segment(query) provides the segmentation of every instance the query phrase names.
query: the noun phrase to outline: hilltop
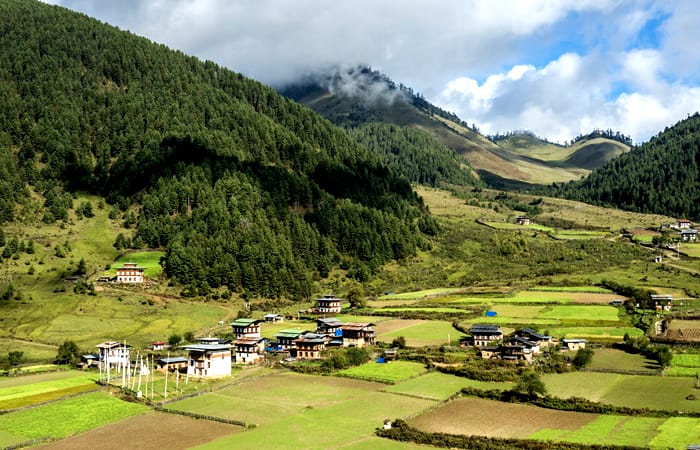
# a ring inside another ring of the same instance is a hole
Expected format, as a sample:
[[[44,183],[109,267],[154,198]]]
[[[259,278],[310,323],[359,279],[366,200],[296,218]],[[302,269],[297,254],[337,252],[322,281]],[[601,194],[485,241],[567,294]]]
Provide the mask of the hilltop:
[[[481,134],[475,124],[469,125],[455,115],[431,104],[409,87],[396,83],[383,74],[366,67],[347,69],[336,68],[323,73],[310,74],[277,90],[283,94],[311,108],[333,122],[351,129],[360,128],[369,124],[383,123],[420,131],[428,134],[462,157],[476,173],[482,181],[495,188],[527,188],[537,185],[579,179],[608,160],[628,150],[628,144],[607,137],[591,135],[569,146],[563,146],[552,144],[529,134],[512,135],[505,139],[489,139]]]

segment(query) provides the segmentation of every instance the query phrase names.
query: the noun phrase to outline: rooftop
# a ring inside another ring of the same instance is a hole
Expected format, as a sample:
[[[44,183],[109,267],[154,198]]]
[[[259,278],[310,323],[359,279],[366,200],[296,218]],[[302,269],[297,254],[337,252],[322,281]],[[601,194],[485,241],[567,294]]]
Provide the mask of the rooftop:
[[[230,350],[231,348],[231,344],[194,344],[192,345],[186,345],[181,348],[188,351],[209,352],[215,352],[219,351]]]
[[[256,325],[262,321],[258,319],[240,318],[230,323],[231,326],[236,327],[247,327],[252,325]]]
[[[470,333],[487,333],[502,334],[502,331],[498,325],[480,324],[473,324],[470,328]]]

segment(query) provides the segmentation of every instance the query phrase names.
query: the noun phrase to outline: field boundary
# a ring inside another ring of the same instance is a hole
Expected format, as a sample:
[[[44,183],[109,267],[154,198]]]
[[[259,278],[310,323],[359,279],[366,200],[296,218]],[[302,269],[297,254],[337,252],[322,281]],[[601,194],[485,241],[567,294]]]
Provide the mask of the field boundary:
[[[655,370],[649,369],[648,371],[636,370],[617,369],[605,368],[594,369],[590,368],[580,368],[579,371],[586,372],[616,373],[617,374],[641,375],[646,376],[663,376],[663,370]]]
[[[227,419],[219,417],[195,413],[193,412],[183,411],[165,408],[157,404],[154,409],[158,411],[170,414],[179,415],[195,418],[197,419],[213,421],[228,424],[240,426],[246,428],[255,428],[258,426],[255,424],[251,424],[241,421],[233,419]]]
[[[219,385],[211,386],[206,389],[201,390],[170,399],[164,400],[153,404],[155,408],[162,408],[166,405],[187,399],[196,397],[214,392],[234,386],[248,382],[253,381],[279,373],[284,373],[284,371],[279,371],[281,372],[265,374],[233,381],[229,383]]]
[[[49,434],[47,436],[36,438],[23,442],[11,445],[4,447],[4,450],[13,450],[30,447],[53,440],[53,439]]]

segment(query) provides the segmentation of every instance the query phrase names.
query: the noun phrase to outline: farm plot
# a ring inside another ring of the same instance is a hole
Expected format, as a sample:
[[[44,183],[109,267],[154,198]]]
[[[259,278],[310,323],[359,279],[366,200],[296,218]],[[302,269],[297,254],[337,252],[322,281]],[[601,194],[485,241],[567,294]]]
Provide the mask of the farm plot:
[[[560,327],[550,328],[550,335],[563,338],[584,338],[593,340],[608,341],[622,341],[626,333],[632,337],[639,337],[645,335],[640,329],[633,327],[626,327],[622,326],[618,327],[592,326],[594,327]]]
[[[259,425],[253,429],[216,440],[196,448],[217,449],[244,448],[338,448],[348,443],[371,438],[374,431],[386,417],[402,417],[418,413],[436,404],[435,401],[388,393],[379,391],[387,385],[338,377],[325,377],[285,373],[260,378],[212,393],[170,404],[170,408],[235,419]]]
[[[11,339],[0,339],[0,353],[5,355],[11,351],[19,351],[23,352],[23,359],[27,362],[46,362],[51,361],[56,357],[57,351],[57,346]]]
[[[406,340],[406,344],[411,347],[432,346],[437,346],[451,342],[457,342],[465,335],[454,329],[449,321],[410,320],[394,319],[379,323],[375,327],[375,332],[377,336],[377,340],[383,342],[389,342],[398,337],[403,336]]]
[[[408,380],[397,383],[384,389],[385,392],[397,393],[438,400],[445,400],[465,387],[471,387],[484,390],[497,389],[507,389],[512,387],[512,383],[487,382],[483,382],[441,373],[439,372],[431,372]]]
[[[633,354],[611,348],[596,349],[590,366],[588,367],[593,370],[613,370],[630,371],[653,374],[659,372],[659,367],[657,362],[647,358],[640,354]]]
[[[503,403],[475,398],[461,398],[408,421],[411,425],[423,431],[456,434],[514,438],[547,441],[559,441],[598,445],[621,445],[640,446],[654,448],[686,448],[689,444],[700,441],[700,419],[680,418],[665,419],[593,414],[550,410],[527,405]]]
[[[342,376],[364,380],[392,384],[413,378],[426,372],[427,370],[423,364],[406,361],[394,361],[380,364],[375,362],[370,362],[365,364],[340,371],[338,374]]]
[[[18,377],[15,379],[25,383],[0,383],[0,410],[12,409],[35,404],[98,388],[96,375],[89,373],[81,373],[74,371],[56,373],[54,376],[39,375]]]
[[[548,374],[542,378],[550,395],[563,398],[574,397],[583,397],[591,400],[614,405],[636,408],[647,408],[661,410],[700,412],[700,402],[685,399],[696,392],[694,378],[684,377],[656,376],[587,372],[573,372],[562,374]]]
[[[619,321],[618,312],[617,308],[612,306],[594,305],[567,305],[565,306],[555,306],[546,308],[540,313],[539,317],[546,318],[554,318],[559,320],[578,321],[583,321],[587,320],[594,321],[608,321],[615,322]]]
[[[664,370],[664,374],[671,376],[696,376],[700,375],[700,354],[675,354],[671,362],[671,366]]]
[[[103,450],[122,450],[126,448],[166,448],[170,450],[185,449],[208,442],[212,440],[244,430],[244,428],[217,422],[196,419],[184,416],[155,412],[150,412],[145,414],[128,418],[77,436],[72,436],[41,447],[47,450],[71,450],[79,448],[95,448],[95,443],[99,443],[98,447]]]
[[[695,342],[700,341],[700,320],[673,320],[670,324],[669,328],[667,331],[667,336],[674,339],[691,341]]]
[[[7,446],[32,439],[41,438],[47,436],[57,439],[83,432],[135,415],[145,413],[149,408],[144,405],[122,401],[109,395],[105,392],[96,392],[29,409],[13,412],[3,415],[0,424],[0,438],[8,439],[0,442],[0,446]]]

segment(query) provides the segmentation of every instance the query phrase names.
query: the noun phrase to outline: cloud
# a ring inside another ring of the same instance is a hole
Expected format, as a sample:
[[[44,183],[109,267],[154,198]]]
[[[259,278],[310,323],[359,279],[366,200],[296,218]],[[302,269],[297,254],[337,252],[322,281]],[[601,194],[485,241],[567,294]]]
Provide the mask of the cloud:
[[[700,53],[696,44],[700,39],[700,11],[693,0],[624,2],[617,0],[448,0],[437,2],[426,0],[358,0],[351,2],[260,0],[122,0],[118,2],[91,0],[50,0],[204,59],[208,59],[267,83],[280,85],[304,73],[333,66],[367,64],[425,95],[426,99],[454,112],[488,132],[527,128],[551,139],[566,140],[593,127],[618,129],[642,141],[691,112],[694,89],[700,84]],[[643,112],[630,109],[642,102],[647,109]]]

